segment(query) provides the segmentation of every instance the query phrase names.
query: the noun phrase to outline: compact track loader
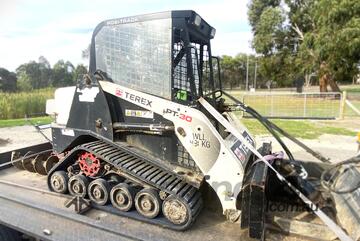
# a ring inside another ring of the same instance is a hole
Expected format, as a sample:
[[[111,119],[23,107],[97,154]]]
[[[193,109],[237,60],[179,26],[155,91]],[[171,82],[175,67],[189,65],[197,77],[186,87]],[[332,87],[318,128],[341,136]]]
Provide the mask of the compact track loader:
[[[264,238],[269,209],[274,202],[303,206],[319,217],[340,240],[359,239],[359,203],[358,188],[342,194],[323,187],[343,188],[357,185],[359,175],[355,168],[348,168],[347,180],[328,163],[319,164],[317,171],[307,163],[296,161],[277,134],[288,134],[253,110],[222,90],[219,59],[212,56],[210,40],[215,37],[215,29],[193,11],[172,11],[108,20],[101,23],[95,28],[91,41],[89,73],[74,86],[56,89],[54,100],[47,100],[46,112],[56,120],[51,125],[52,134],[51,149],[40,152],[14,153],[12,160],[15,166],[47,176],[47,183],[50,190],[57,193],[67,194],[89,200],[94,207],[146,222],[177,230],[186,230],[195,222],[204,205],[218,206],[230,222],[239,222],[242,229],[246,229],[250,237],[260,239]],[[255,140],[234,114],[235,110],[246,111],[255,117],[272,133],[282,146],[287,157],[282,152],[272,153],[271,143],[255,144]],[[309,150],[321,160],[327,162],[321,155]]]

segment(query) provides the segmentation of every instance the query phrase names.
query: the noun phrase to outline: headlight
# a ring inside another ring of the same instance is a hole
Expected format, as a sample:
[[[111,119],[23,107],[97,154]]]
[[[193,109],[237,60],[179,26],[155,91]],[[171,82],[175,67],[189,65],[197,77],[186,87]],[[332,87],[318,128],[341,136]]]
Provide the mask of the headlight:
[[[216,29],[214,28],[212,28],[210,34],[210,35],[213,39],[216,33]]]
[[[198,15],[195,16],[194,24],[199,27],[201,23],[201,17]]]

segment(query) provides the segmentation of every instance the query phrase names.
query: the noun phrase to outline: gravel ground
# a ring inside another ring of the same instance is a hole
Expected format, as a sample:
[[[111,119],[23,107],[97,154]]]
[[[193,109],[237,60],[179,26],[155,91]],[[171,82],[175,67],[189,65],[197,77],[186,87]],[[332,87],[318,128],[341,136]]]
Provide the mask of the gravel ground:
[[[358,145],[356,141],[357,139],[356,137],[337,135],[323,134],[319,138],[310,140],[306,139],[298,139],[303,143],[314,150],[320,153],[324,156],[331,159],[332,162],[336,162],[344,160],[354,156],[357,152]],[[281,138],[285,143],[295,158],[304,161],[318,161],[318,160],[294,143],[286,138]],[[282,149],[275,139],[273,137],[265,136],[257,136],[256,141],[258,145],[264,142],[272,142],[274,152],[282,150]]]
[[[19,126],[17,127],[0,128],[0,153],[28,146],[28,145],[37,144],[43,143],[47,141],[33,126]],[[48,130],[44,130],[44,134],[49,138],[51,137],[51,133],[50,129],[46,129]]]
[[[313,149],[319,152],[325,156],[331,158],[332,161],[337,162],[346,159],[355,155],[357,151],[358,145],[356,142],[356,137],[325,134],[316,139],[310,140],[299,139],[304,143]],[[37,131],[34,127],[30,126],[19,126],[21,127],[0,128],[0,153],[34,144],[46,142],[46,139],[40,134]],[[292,142],[284,138],[286,144],[292,152],[295,158],[305,161],[307,160],[312,161],[316,161],[316,159]],[[273,144],[273,151],[280,151],[281,148],[273,137],[267,136],[257,136],[256,141],[259,146],[263,141],[267,142],[271,141]],[[51,138],[51,131],[49,129],[44,131],[45,135]]]

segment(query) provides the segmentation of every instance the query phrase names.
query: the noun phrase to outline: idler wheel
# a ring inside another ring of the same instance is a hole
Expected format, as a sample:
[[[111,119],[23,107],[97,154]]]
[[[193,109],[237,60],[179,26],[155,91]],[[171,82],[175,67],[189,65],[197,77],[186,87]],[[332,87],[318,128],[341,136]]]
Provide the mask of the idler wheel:
[[[178,225],[182,225],[188,222],[189,218],[191,217],[190,213],[190,209],[187,203],[177,197],[178,196],[173,195],[169,195],[164,201],[162,207],[162,211],[164,215],[168,220],[174,224]]]
[[[64,171],[56,171],[51,175],[50,182],[51,187],[53,190],[55,192],[64,194],[68,192],[68,181],[69,179],[67,175]]]

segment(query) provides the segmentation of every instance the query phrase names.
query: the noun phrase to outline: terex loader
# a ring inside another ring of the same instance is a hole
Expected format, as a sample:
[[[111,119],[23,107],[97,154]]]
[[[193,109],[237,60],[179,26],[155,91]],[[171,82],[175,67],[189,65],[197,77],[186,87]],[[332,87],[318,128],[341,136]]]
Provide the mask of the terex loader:
[[[222,90],[219,59],[212,56],[210,40],[215,36],[215,29],[193,11],[172,11],[108,20],[101,23],[95,28],[91,41],[89,72],[75,86],[56,89],[54,100],[47,100],[46,113],[55,116],[55,121],[51,124],[53,152],[37,155],[35,160],[27,156],[21,158],[20,164],[13,164],[47,175],[48,186],[51,191],[75,196],[90,200],[93,206],[146,222],[177,230],[184,230],[194,223],[203,206],[213,202],[219,206],[227,219],[233,222],[240,222],[241,228],[248,229],[250,238],[263,238],[269,202],[296,203],[307,207],[315,214],[342,240],[359,239],[359,198],[350,193],[342,194],[324,188],[327,184],[349,186],[357,174],[348,170],[347,183],[338,184],[333,180],[336,173],[329,167],[324,168],[326,175],[320,180],[320,174],[310,170],[306,171],[305,164],[295,160],[276,132],[286,136],[285,132],[250,108]],[[231,111],[240,110],[248,112],[264,124],[280,143],[287,154],[287,158],[281,153],[272,153],[271,142],[256,146],[254,138]],[[349,202],[353,210],[349,210]]]

